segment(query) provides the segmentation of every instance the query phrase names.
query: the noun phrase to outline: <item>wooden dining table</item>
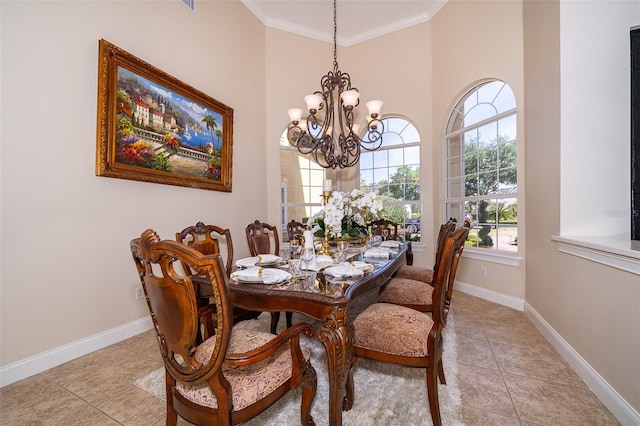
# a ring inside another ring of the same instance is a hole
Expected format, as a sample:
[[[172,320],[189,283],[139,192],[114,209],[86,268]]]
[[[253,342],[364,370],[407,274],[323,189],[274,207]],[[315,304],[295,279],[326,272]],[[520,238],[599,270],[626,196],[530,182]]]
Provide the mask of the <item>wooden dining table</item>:
[[[401,243],[397,252],[392,252],[389,259],[373,258],[363,259],[362,254],[354,255],[356,259],[364,260],[373,265],[373,270],[360,277],[348,278],[335,278],[320,272],[314,273],[304,282],[294,279],[290,284],[273,285],[238,283],[231,280],[229,285],[231,298],[234,306],[256,311],[284,311],[297,312],[323,323],[317,330],[315,336],[323,345],[326,352],[329,388],[329,425],[340,426],[342,422],[342,412],[351,409],[353,401],[347,399],[346,386],[352,359],[352,341],[354,330],[348,311],[353,302],[364,295],[377,290],[391,278],[398,268],[406,263],[407,246]]]

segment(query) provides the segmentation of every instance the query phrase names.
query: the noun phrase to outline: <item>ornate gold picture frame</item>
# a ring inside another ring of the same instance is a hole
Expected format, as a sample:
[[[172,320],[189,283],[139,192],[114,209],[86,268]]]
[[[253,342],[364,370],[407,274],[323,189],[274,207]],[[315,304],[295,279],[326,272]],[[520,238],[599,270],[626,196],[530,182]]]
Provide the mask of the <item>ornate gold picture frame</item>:
[[[232,192],[232,161],[233,109],[101,38],[99,45],[96,175],[110,177],[220,191]]]

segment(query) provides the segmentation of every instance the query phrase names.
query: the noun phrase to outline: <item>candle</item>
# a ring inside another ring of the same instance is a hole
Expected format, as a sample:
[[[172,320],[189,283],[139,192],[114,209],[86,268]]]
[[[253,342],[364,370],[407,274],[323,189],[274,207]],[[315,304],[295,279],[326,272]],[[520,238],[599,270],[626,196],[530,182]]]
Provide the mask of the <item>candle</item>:
[[[327,179],[325,180],[324,181],[323,192],[331,192],[332,182],[332,180],[331,179]]]

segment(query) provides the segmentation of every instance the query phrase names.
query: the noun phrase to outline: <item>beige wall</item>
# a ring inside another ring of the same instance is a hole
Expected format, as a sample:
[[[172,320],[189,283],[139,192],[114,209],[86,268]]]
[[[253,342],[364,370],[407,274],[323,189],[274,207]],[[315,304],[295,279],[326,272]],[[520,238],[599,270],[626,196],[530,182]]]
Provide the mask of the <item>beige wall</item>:
[[[619,96],[613,84],[610,92],[596,89],[590,93],[597,96],[597,104],[614,110],[605,112],[597,119],[586,119],[592,111],[581,120],[565,120],[565,111],[581,111],[585,101],[579,96],[561,97],[561,93],[571,93],[567,88],[586,90],[600,82],[629,81],[628,48],[629,27],[640,24],[640,2],[535,2],[525,2],[524,24],[526,93],[526,153],[527,241],[526,298],[529,309],[540,315],[578,355],[618,392],[636,411],[640,410],[640,278],[636,275],[559,252],[551,237],[561,233],[561,214],[575,195],[600,200],[599,210],[628,203],[628,186],[625,195],[614,189],[621,176],[628,176],[629,159],[619,159],[620,152],[629,152],[629,138],[619,134],[619,128],[628,129],[629,106],[627,89],[626,96]],[[598,176],[598,187],[591,185],[566,191],[564,166]],[[598,212],[587,208],[579,213],[591,219],[594,236],[605,228],[615,229],[613,224],[602,225]],[[594,80],[593,69],[566,75],[564,68],[570,69],[580,62],[593,64],[600,78]],[[608,68],[612,53],[618,59],[623,58],[624,66]],[[575,147],[575,137],[582,134],[584,128],[591,129],[590,136],[580,138],[579,153]],[[598,136],[608,132],[606,154],[602,151],[603,139]],[[588,165],[594,153],[599,153],[597,164]],[[607,202],[612,193],[620,194],[616,201]],[[581,217],[579,227],[588,229]]]
[[[164,238],[173,238],[175,232],[200,220],[231,228],[237,256],[249,255],[243,227],[257,217],[266,217],[265,148],[265,73],[264,26],[240,2],[199,2],[195,15],[177,2],[138,1],[134,2],[19,2],[1,1],[2,99],[2,177],[1,362],[3,366],[148,317],[145,301],[134,299],[134,288],[139,284],[128,247],[129,240],[151,226]],[[97,51],[101,37],[234,108],[233,193],[226,193],[122,180],[95,176]]]
[[[431,136],[434,142],[430,174],[427,179],[437,183],[434,189],[434,204],[439,215],[431,226],[436,226],[447,218],[442,217],[443,184],[442,177],[443,144],[442,139],[451,110],[463,95],[472,87],[484,79],[493,78],[505,81],[513,91],[517,102],[518,146],[518,179],[519,183],[518,212],[520,224],[525,223],[525,206],[523,192],[525,185],[525,173],[524,148],[527,142],[524,136],[524,119],[525,111],[523,71],[522,18],[522,2],[486,1],[454,1],[448,2],[432,20],[433,54],[433,126]],[[458,281],[524,300],[524,263],[517,267],[485,260],[464,258],[459,268]],[[526,241],[524,226],[518,228],[519,241]],[[524,258],[526,246],[519,244],[519,257]],[[480,266],[487,267],[487,277],[480,277]],[[425,172],[429,174],[429,167],[425,167]]]

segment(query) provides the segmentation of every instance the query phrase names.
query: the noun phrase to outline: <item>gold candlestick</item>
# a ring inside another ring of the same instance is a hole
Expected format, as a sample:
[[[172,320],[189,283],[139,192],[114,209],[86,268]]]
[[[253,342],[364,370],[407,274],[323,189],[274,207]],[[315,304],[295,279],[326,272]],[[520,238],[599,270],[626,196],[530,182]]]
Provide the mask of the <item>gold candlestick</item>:
[[[330,251],[329,252],[328,233],[329,233],[328,226],[326,223],[326,216],[323,211],[323,219],[325,219],[324,226],[324,238],[321,249],[318,254],[325,255],[329,255]],[[322,196],[323,200],[323,204],[325,207],[327,203],[331,194],[330,191],[323,191]]]

